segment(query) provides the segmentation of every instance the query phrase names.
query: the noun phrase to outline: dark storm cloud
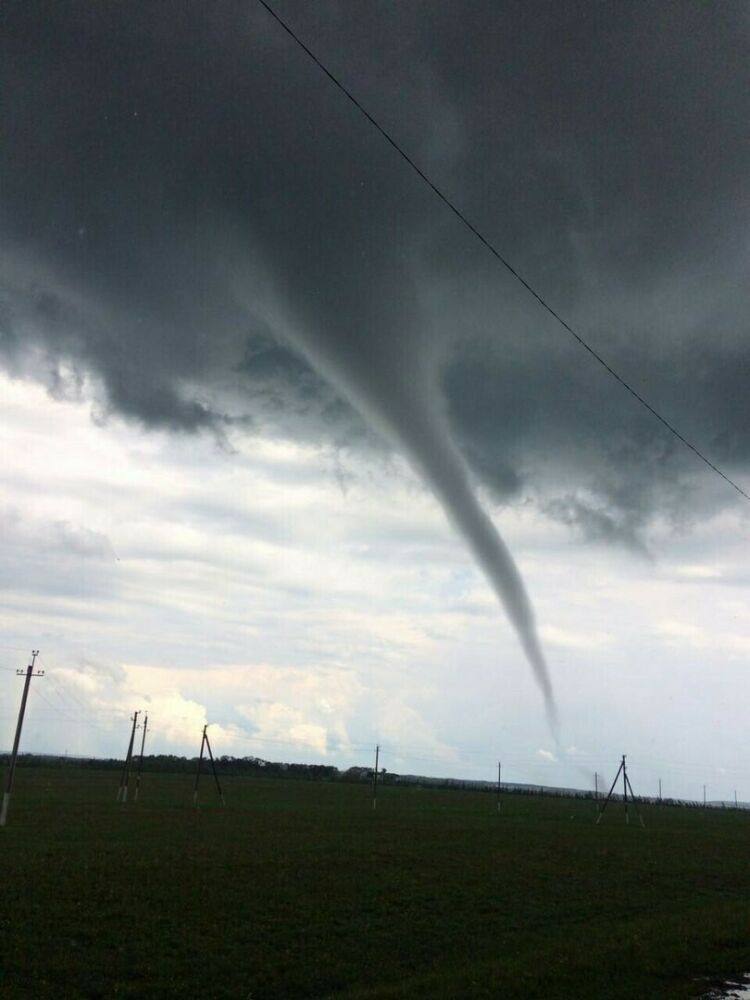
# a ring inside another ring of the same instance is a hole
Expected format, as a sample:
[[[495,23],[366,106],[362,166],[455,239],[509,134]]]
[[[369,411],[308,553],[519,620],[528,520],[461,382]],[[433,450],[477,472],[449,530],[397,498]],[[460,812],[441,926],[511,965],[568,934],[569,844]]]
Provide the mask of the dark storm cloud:
[[[473,497],[442,420],[449,421],[468,461],[500,498],[537,493],[546,511],[594,538],[635,545],[654,511],[679,517],[703,471],[558,328],[445,210],[261,8],[246,3],[129,5],[25,2],[7,4],[4,17],[1,350],[9,370],[37,373],[58,396],[80,392],[86,380],[101,387],[101,406],[157,427],[224,434],[232,425],[292,414],[299,434],[363,434],[351,405],[401,447],[434,488],[480,563],[509,560]],[[393,134],[513,262],[665,415],[733,472],[747,468],[748,283],[745,279],[750,69],[746,7],[738,4],[350,3],[279,3],[279,9]],[[511,562],[493,584],[533,648],[533,621]]]
[[[400,339],[427,351],[426,341],[451,338],[455,347],[443,367],[449,412],[470,463],[501,498],[566,474],[562,496],[578,487],[594,490],[616,520],[644,520],[676,482],[699,473],[680,452],[661,462],[625,463],[633,494],[625,497],[618,472],[622,452],[663,436],[482,252],[261,10],[242,4],[131,6],[27,3],[7,6],[4,30],[3,284],[0,347],[9,367],[27,362],[60,396],[79,391],[84,373],[101,379],[107,408],[156,426],[223,432],[232,419],[298,415],[297,432],[354,433],[357,419],[306,362],[277,341],[284,333],[262,307],[248,316],[247,299],[281,298],[295,323],[320,325],[359,352],[369,340]],[[278,8],[520,269],[701,447],[735,470],[747,466],[748,452],[746,232],[750,82],[747,15],[742,5],[438,4],[286,4]],[[240,304],[230,275],[229,247],[252,253],[256,287]]]

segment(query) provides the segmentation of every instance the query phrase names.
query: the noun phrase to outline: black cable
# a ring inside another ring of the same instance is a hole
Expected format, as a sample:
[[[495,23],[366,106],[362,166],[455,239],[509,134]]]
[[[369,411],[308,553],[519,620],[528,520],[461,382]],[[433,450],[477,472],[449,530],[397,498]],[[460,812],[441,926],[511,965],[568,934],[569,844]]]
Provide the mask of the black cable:
[[[750,501],[750,495],[716,466],[669,422],[635,389],[613,369],[609,363],[576,332],[466,217],[424,172],[347,88],[322,62],[265,0],[257,0],[260,4],[373,126],[454,215],[460,220],[507,270],[568,333],[626,390],[685,446],[746,499]]]

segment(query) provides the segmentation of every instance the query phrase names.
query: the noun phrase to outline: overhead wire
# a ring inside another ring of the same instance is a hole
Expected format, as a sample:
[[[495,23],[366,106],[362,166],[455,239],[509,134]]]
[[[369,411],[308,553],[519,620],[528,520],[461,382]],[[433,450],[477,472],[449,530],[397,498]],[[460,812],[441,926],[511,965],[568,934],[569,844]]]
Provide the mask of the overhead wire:
[[[451,745],[445,754],[430,751],[430,746],[398,744],[379,742],[380,752],[407,765],[411,762],[438,764],[448,767],[460,764],[475,771],[484,769],[483,761],[493,761],[497,757],[501,758],[505,768],[529,772],[541,768],[546,771],[557,766],[569,766],[573,763],[585,768],[600,768],[603,772],[612,762],[599,756],[579,755],[573,760],[567,757],[546,759],[534,754],[504,753],[497,748],[483,750],[475,747]],[[744,777],[748,771],[742,767],[726,766],[717,774],[720,765],[669,759],[658,759],[628,755],[629,765],[636,769],[662,767],[665,774],[673,773],[710,775],[714,780],[731,777]],[[111,725],[93,719],[92,715],[120,719],[130,713],[123,710],[100,711],[84,708],[85,715],[73,707],[52,702],[41,690],[38,685],[31,691],[65,721],[111,732]],[[292,739],[246,734],[233,730],[228,733],[230,740],[265,746],[287,747],[320,753],[320,744],[301,739]],[[327,748],[332,752],[342,754],[374,752],[377,743],[353,743]],[[46,675],[52,691],[61,699],[63,691]],[[151,723],[157,721],[155,717],[150,716]]]
[[[58,715],[67,721],[78,725],[82,724],[82,720],[75,718],[58,705],[55,704],[43,694],[38,685],[31,688],[32,697],[42,701]]]
[[[413,763],[437,764],[447,768],[459,765],[474,772],[486,770],[488,782],[493,783],[494,760],[501,758],[505,775],[515,772],[519,780],[526,774],[526,780],[505,781],[512,784],[528,784],[532,778],[537,778],[540,769],[549,775],[550,769],[560,766],[576,766],[580,769],[597,769],[601,778],[612,763],[611,759],[578,751],[574,756],[565,753],[553,758],[542,757],[539,753],[504,753],[499,746],[483,748],[472,745],[446,744],[446,753],[439,752],[434,744],[400,744],[378,741],[327,746],[328,753],[343,755],[374,753],[377,744],[381,753],[407,768]],[[72,694],[58,684],[52,670],[45,669],[45,682],[58,699],[57,705],[47,697],[37,684],[31,688],[32,697],[41,699],[61,720],[72,724],[112,732],[112,722],[104,723],[104,717],[112,720],[130,716],[130,712],[121,709],[99,710],[86,705],[76,697],[74,705],[68,696]],[[714,783],[748,776],[746,768],[706,763],[628,754],[628,765],[635,769],[661,769],[664,776],[677,773],[683,781],[691,774],[710,778]],[[234,729],[227,732],[228,739],[263,746],[287,747],[320,754],[320,743],[299,739],[291,739],[242,733]],[[152,724],[159,720],[150,714],[149,719]],[[189,717],[182,717],[182,721],[189,721]],[[466,777],[462,780],[478,780]]]
[[[45,678],[48,684],[56,694],[61,701],[65,703],[65,709],[68,713],[73,712],[78,719],[82,710],[88,714],[93,710],[85,706],[81,703],[74,702],[68,696],[62,687],[59,686],[47,673]]]
[[[613,368],[607,360],[579,334],[509,261],[436,184],[357,98],[321,60],[269,4],[266,0],[257,1],[267,12],[370,123],[405,162],[453,214],[483,245],[492,255],[527,291],[547,313],[639,403],[676,438],[710,469],[720,477],[743,497],[750,502],[750,495],[732,479],[714,464],[700,449],[693,444],[637,390]]]
[[[381,761],[394,758],[407,768],[411,763],[439,764],[448,767],[460,764],[474,772],[486,770],[486,784],[494,784],[494,757],[499,755],[475,749],[452,747],[450,756],[426,753],[423,747],[415,748],[404,745],[378,743],[381,753]],[[501,754],[505,778],[503,784],[524,786],[539,783],[539,768],[548,774],[554,765],[570,765],[570,759],[545,760],[535,755]],[[659,764],[665,765],[662,773],[666,776],[677,771],[683,784],[687,776],[685,772],[710,776],[714,785],[730,779],[747,778],[748,770],[736,767],[724,767],[721,774],[716,773],[717,766],[693,762],[665,761],[653,762],[644,758],[628,757],[629,765],[637,770],[647,767],[652,769]],[[303,740],[287,740],[271,737],[246,735],[234,731],[229,734],[231,741],[296,748],[300,750],[320,752],[320,745]],[[41,700],[64,722],[111,732],[111,727],[92,720],[71,715],[67,708],[50,700],[37,685],[31,689],[33,697]],[[333,752],[345,755],[352,753],[375,752],[376,743],[361,743],[331,748]],[[600,767],[599,776],[608,784],[605,771],[612,761],[586,757],[585,761],[579,759],[577,763],[590,767]],[[477,758],[480,754],[493,763],[485,769]],[[464,775],[451,780],[462,781],[483,779]],[[59,689],[52,685],[52,691],[59,696]],[[106,714],[122,716],[125,711]]]
[[[59,716],[66,721],[75,725],[98,729],[107,732],[111,732],[113,724],[107,724],[102,721],[96,721],[91,717],[94,713],[100,716],[121,717],[123,713],[119,709],[106,713],[88,710],[86,716],[60,703],[56,704],[45,695],[38,684],[30,688],[32,697],[40,699]],[[61,694],[60,688],[50,682],[50,687],[60,700]],[[45,680],[49,681],[49,677],[45,674]],[[77,712],[74,716],[71,711]]]
[[[123,709],[112,709],[106,710],[96,709],[82,701],[71,687],[65,686],[55,685],[60,696],[69,701],[74,702],[77,710],[81,710],[87,714],[93,714],[101,716],[120,717],[128,713]],[[58,667],[50,668],[47,661],[38,656],[37,661],[46,672],[46,676],[49,678],[51,674],[61,676],[63,671]],[[80,672],[73,668],[68,668],[76,672]]]

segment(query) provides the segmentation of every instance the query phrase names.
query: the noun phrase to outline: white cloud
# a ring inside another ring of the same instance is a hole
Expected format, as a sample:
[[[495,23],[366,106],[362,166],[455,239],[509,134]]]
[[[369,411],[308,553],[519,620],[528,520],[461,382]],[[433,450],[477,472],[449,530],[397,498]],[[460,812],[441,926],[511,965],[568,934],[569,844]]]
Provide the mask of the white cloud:
[[[688,564],[675,567],[675,572],[678,576],[693,580],[704,580],[721,579],[722,572],[718,567],[709,565],[686,565]]]
[[[605,632],[594,630],[587,632],[581,632],[552,625],[545,625],[540,628],[540,634],[544,642],[552,646],[557,646],[572,649],[583,649],[592,650],[604,648],[612,643],[613,639],[612,635]]]
[[[515,780],[545,779],[556,755],[536,750],[548,740],[541,704],[514,636],[489,590],[431,498],[415,486],[398,463],[375,465],[347,456],[347,491],[342,494],[327,453],[291,442],[238,435],[235,455],[219,451],[211,439],[145,434],[116,420],[94,426],[83,402],[53,400],[37,386],[0,377],[0,446],[3,458],[0,639],[11,646],[41,649],[50,684],[30,703],[25,746],[104,754],[122,754],[132,709],[149,709],[154,751],[196,754],[203,724],[209,722],[215,752],[360,764],[380,741],[389,770],[490,776],[499,757]],[[640,753],[677,794],[686,771],[669,774],[664,760],[700,758],[712,769],[749,761],[741,739],[750,636],[745,567],[750,556],[741,517],[726,515],[684,537],[663,535],[663,560],[654,566],[573,543],[529,507],[508,508],[496,514],[521,563],[538,615],[560,704],[563,745],[569,747],[554,774],[563,784],[581,781],[578,747],[586,746],[586,766],[601,773],[625,751]],[[17,691],[9,685],[10,706],[0,721],[0,745],[10,745]]]

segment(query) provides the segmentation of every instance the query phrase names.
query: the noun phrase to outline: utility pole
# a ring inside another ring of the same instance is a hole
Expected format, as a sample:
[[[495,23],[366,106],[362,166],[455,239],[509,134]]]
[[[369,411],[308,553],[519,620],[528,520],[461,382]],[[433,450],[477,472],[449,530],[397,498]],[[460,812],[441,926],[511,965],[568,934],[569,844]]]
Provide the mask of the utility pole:
[[[596,809],[598,813],[598,803],[599,799],[598,786],[598,772],[594,772],[594,785],[595,799]]]
[[[141,711],[135,711],[132,718],[132,726],[131,733],[118,792],[117,801],[125,804],[127,800],[129,777],[135,733],[137,726],[137,718]]]
[[[207,750],[210,761],[217,790],[223,806],[226,805],[225,798],[221,788],[210,744],[207,733],[208,723],[203,728],[200,751],[195,781],[193,797],[193,804],[197,809],[198,801],[198,789],[202,763],[204,746]]]
[[[498,761],[498,768],[497,791],[497,811],[500,812],[501,810],[501,763],[502,762]]]
[[[704,783],[703,788],[703,805],[705,808],[706,804],[706,786]]]
[[[606,808],[612,796],[621,772],[623,776],[624,799],[626,823],[629,823],[629,809],[627,795],[629,789],[631,800],[636,810],[641,826],[645,828],[645,824],[638,808],[629,778],[627,774],[626,761],[626,756],[623,753],[620,764],[606,799],[597,818],[597,825],[599,824]]]
[[[734,792],[734,796],[735,808],[738,808],[737,793],[735,788]]]
[[[377,799],[378,768],[379,766],[379,745],[376,745],[375,762],[375,768],[373,774],[373,788],[372,807],[374,811],[376,809]]]
[[[659,800],[660,806],[662,803],[662,781],[659,777],[658,783],[659,787]]]
[[[193,806],[197,808],[198,800],[198,789],[201,770],[207,725],[204,725],[201,742],[200,753],[197,768],[194,787],[193,800]]]
[[[32,660],[25,672],[25,680],[19,712],[12,753],[7,776],[6,785],[0,810],[0,826],[6,826],[8,808],[13,785],[19,745],[31,678],[44,676],[44,671],[34,672],[35,660],[39,654],[39,650],[32,650]],[[24,670],[16,670],[17,675],[24,676]]]
[[[148,717],[147,713],[144,717],[142,732],[142,739],[139,757],[134,794],[134,802],[138,801],[143,759],[146,734],[147,730]]]
[[[204,729],[204,736],[206,747],[210,760],[217,791],[222,802],[222,806],[226,805],[225,799],[221,787],[216,769],[215,764],[207,732],[207,725]]]

